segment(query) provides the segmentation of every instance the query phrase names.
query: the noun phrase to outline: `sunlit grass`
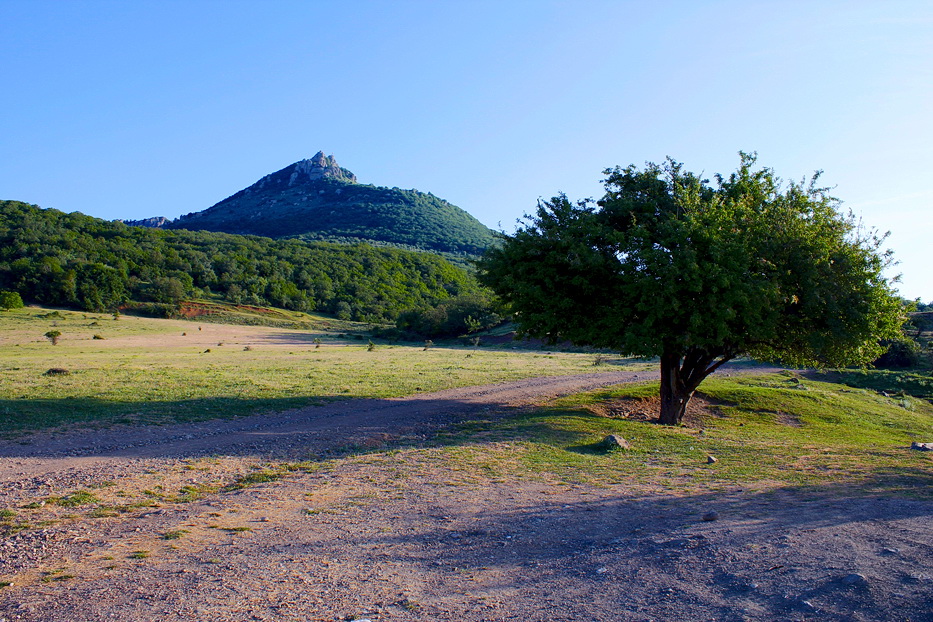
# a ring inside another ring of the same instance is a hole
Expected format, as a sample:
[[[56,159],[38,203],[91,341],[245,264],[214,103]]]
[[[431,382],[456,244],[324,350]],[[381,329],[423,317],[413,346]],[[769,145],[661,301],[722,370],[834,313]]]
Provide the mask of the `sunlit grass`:
[[[921,399],[887,398],[874,392],[823,382],[804,381],[788,375],[773,374],[760,376],[710,379],[701,387],[703,395],[716,405],[688,427],[670,427],[647,422],[612,418],[597,414],[592,405],[630,398],[643,399],[657,395],[657,383],[624,386],[565,398],[551,407],[505,420],[470,422],[440,438],[446,459],[458,469],[497,478],[509,476],[539,477],[572,483],[649,485],[685,490],[697,487],[851,484],[870,490],[903,491],[920,495],[933,495],[933,466],[930,455],[909,449],[912,441],[933,439],[933,405]],[[622,435],[632,446],[629,450],[603,453],[593,446],[608,434]]]
[[[29,308],[0,314],[0,433],[18,432],[70,423],[160,423],[197,420],[283,410],[337,399],[355,397],[388,398],[454,387],[500,382],[534,376],[613,371],[622,365],[645,366],[611,356],[605,365],[593,366],[593,354],[481,348],[450,348],[378,343],[373,351],[367,351],[367,342],[342,334],[259,327],[203,325],[193,322],[92,314]],[[52,327],[63,333],[59,345],[53,345],[42,335]],[[69,375],[44,376],[50,368],[68,369]]]

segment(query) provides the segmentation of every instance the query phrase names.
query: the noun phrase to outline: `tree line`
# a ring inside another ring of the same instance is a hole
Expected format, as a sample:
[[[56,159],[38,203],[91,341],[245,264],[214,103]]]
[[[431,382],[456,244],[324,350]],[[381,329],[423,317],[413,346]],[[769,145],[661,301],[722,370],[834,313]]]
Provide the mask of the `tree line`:
[[[375,248],[366,244],[345,245],[297,240],[281,240],[202,231],[147,229],[99,219],[78,213],[65,213],[16,201],[0,201],[0,289],[18,293],[28,302],[96,311],[114,309],[130,300],[172,303],[197,296],[219,296],[233,303],[275,306],[298,311],[321,311],[345,319],[372,322],[393,322],[403,311],[429,307],[448,299],[476,294],[482,289],[468,272],[433,254],[389,248]]]

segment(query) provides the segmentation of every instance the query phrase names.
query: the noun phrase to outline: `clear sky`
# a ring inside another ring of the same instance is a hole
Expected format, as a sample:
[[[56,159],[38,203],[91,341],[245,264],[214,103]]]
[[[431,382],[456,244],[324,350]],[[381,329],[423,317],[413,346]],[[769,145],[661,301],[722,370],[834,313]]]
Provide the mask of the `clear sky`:
[[[759,152],[759,161],[787,179],[800,179],[822,168],[825,182],[868,225],[891,232],[902,296],[933,301],[933,184],[933,2],[924,1],[685,1],[355,0],[156,1],[0,0],[0,76],[6,95],[0,99],[0,196],[114,220],[200,211],[270,173],[323,149],[365,183],[429,191],[458,205],[491,227],[512,230],[515,220],[561,190],[574,199],[600,195],[604,168],[673,157],[694,172],[729,173],[738,165],[738,150]]]

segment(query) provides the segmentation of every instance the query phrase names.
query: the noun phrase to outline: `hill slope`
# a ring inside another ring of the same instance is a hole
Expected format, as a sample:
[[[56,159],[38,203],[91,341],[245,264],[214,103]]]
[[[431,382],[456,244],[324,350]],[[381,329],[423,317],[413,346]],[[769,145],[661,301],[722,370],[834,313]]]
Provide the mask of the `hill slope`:
[[[174,304],[185,298],[217,295],[233,303],[271,305],[297,311],[322,311],[346,319],[376,322],[391,321],[403,311],[478,289],[472,276],[432,253],[376,248],[365,244],[344,245],[264,238],[203,231],[173,231],[129,226],[76,213],[68,214],[15,201],[0,201],[0,290],[18,291],[25,301],[93,310],[114,309],[130,299]]]
[[[494,240],[492,231],[463,210],[429,193],[359,184],[354,174],[339,166],[334,159],[320,152],[312,158],[295,163],[264,177],[249,187],[201,212],[190,213],[161,226],[172,229],[203,230],[274,237],[305,237],[346,241],[371,241],[407,246],[446,253],[473,255],[482,253]],[[147,224],[132,221],[127,224]]]

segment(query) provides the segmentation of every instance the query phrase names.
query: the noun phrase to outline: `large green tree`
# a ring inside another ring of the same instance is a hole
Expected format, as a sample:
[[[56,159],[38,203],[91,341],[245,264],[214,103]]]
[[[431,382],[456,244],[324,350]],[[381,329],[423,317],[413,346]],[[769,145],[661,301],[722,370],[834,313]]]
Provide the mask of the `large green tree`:
[[[742,153],[739,169],[727,177],[717,175],[713,183],[686,171],[675,161],[607,170],[603,199],[573,203],[563,195],[539,204],[537,213],[480,260],[480,278],[506,301],[525,335],[609,348],[633,355],[661,357],[661,423],[678,424],[688,402],[704,378],[740,354],[793,365],[843,365],[868,363],[882,353],[879,339],[896,337],[902,320],[900,303],[883,274],[891,255],[882,249],[884,237],[862,228],[853,217],[839,212],[839,202],[818,185],[819,173],[806,182],[784,184],[769,168],[756,168],[756,156]]]

